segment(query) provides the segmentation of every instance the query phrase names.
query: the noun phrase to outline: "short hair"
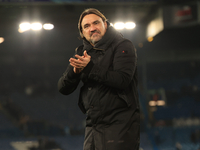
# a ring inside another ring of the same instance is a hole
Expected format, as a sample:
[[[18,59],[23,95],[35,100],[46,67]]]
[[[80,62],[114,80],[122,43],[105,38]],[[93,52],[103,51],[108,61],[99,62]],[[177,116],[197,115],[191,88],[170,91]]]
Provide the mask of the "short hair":
[[[106,17],[98,10],[94,8],[89,8],[85,10],[84,10],[80,16],[78,24],[78,27],[81,38],[83,38],[82,30],[82,26],[81,25],[82,21],[85,16],[90,14],[94,14],[100,17],[103,21],[103,22],[107,21]]]

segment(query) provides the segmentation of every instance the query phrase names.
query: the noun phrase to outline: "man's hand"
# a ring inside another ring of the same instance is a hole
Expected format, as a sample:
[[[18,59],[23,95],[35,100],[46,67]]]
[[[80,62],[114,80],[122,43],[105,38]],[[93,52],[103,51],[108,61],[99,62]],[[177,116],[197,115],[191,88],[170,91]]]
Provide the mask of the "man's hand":
[[[72,58],[69,59],[70,65],[74,67],[74,72],[76,73],[80,73],[87,65],[90,61],[91,60],[91,56],[86,53],[88,52],[84,51],[84,55],[82,56],[76,55],[74,56],[78,59]]]

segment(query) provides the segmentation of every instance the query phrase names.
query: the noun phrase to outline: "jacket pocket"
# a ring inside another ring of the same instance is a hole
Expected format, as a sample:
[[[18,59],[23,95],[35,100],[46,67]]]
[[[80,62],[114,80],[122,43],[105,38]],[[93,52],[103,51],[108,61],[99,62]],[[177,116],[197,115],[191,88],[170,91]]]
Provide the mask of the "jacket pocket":
[[[118,92],[120,91],[117,92],[119,97],[126,102],[127,106],[130,107],[131,106],[131,102],[130,101],[125,93],[126,92],[120,92],[122,91]]]

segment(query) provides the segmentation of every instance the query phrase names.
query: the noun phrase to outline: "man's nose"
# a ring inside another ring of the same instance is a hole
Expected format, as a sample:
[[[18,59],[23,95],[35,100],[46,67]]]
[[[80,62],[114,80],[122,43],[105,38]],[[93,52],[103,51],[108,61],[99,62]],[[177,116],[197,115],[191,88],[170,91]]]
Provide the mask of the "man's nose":
[[[91,32],[96,30],[96,29],[95,25],[91,25],[90,28],[90,30]]]

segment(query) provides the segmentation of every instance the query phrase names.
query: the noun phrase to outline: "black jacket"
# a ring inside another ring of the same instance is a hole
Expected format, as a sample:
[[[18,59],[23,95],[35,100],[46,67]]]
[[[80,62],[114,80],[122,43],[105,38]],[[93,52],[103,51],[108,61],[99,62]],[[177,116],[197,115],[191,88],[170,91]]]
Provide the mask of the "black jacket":
[[[140,126],[139,106],[137,86],[137,57],[135,48],[130,41],[122,37],[114,28],[110,26],[101,40],[93,47],[88,41],[84,40],[83,45],[76,49],[76,54],[83,55],[84,49],[91,56],[91,60],[89,63],[80,74],[75,74],[73,71],[73,67],[69,65],[63,76],[59,80],[58,85],[59,91],[63,94],[67,95],[73,92],[76,89],[81,79],[84,84],[80,91],[79,102],[79,106],[83,113],[87,114],[86,123],[84,150],[139,150],[140,132]]]

